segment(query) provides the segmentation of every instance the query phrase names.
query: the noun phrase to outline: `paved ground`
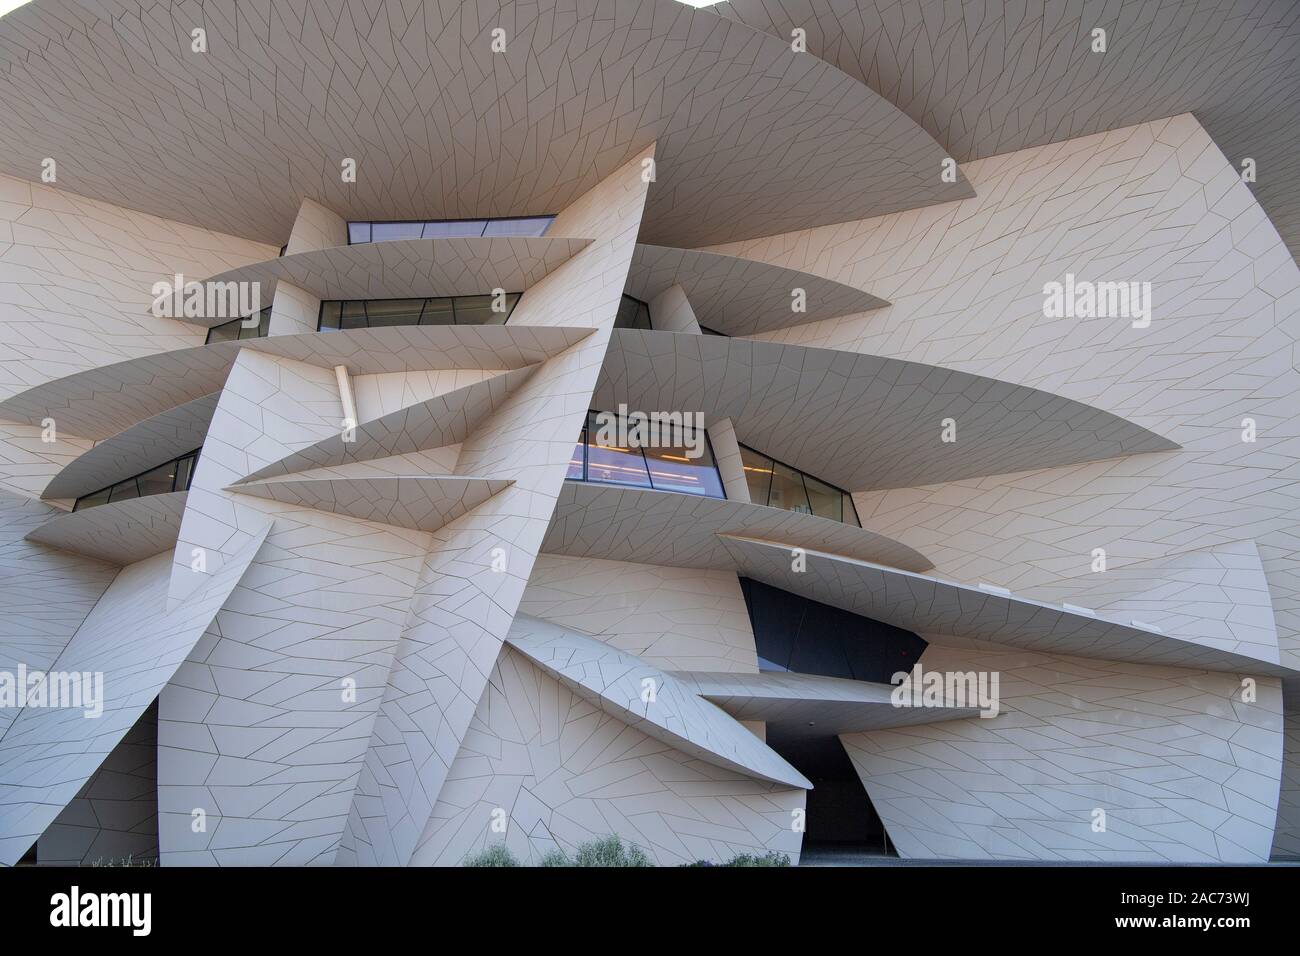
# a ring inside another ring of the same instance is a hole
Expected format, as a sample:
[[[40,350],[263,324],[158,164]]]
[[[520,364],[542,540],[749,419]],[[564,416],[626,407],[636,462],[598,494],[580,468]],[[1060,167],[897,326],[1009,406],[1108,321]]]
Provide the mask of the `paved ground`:
[[[916,867],[939,866],[971,867],[1042,866],[1154,866],[1162,868],[1177,866],[1220,866],[1220,864],[1128,864],[1024,861],[986,861],[982,860],[948,861],[902,860],[897,857],[885,855],[878,849],[855,846],[811,846],[801,854],[799,866],[816,867]],[[1300,866],[1300,860],[1274,860],[1264,866]]]

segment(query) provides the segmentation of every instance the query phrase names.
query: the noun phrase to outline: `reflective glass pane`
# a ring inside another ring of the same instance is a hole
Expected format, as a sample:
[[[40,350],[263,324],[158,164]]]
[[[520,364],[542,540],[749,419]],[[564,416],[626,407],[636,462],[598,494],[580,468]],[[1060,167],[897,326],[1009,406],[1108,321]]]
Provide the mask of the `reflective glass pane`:
[[[787,466],[774,462],[771,489],[768,503],[772,507],[804,513],[812,512],[805,492],[801,473]]]
[[[843,495],[838,489],[805,474],[804,479],[805,486],[814,515],[839,521],[843,521],[842,501]]]
[[[521,297],[519,294],[507,294],[500,300],[503,307],[501,312],[493,311],[489,319],[483,324],[494,325],[500,325],[505,324],[510,314]],[[495,305],[496,296],[492,297]]]
[[[615,322],[615,328],[650,330],[649,311],[643,303],[629,296],[622,296]]]
[[[349,234],[349,242],[352,244],[371,242],[371,224],[368,222],[352,222],[348,224]]]
[[[366,303],[366,312],[370,328],[412,325],[419,324],[424,303],[424,299],[397,299],[371,300]]]
[[[452,298],[431,298],[426,300],[420,321],[420,325],[451,325],[455,323]]]
[[[382,241],[420,238],[424,226],[423,222],[392,222],[388,223],[373,223],[371,231],[372,241]]]
[[[584,451],[586,439],[585,429],[581,434],[570,459],[566,479],[584,480]]]
[[[193,474],[193,467],[195,463],[195,458],[191,457],[187,457],[179,460],[176,464],[176,472],[175,491],[181,491],[188,490]]]
[[[267,309],[254,315],[239,319],[236,323],[239,339],[248,339],[266,337],[270,311]]]
[[[650,482],[645,460],[640,450],[614,444],[612,435],[607,441],[602,439],[593,415],[588,424],[587,480],[650,487]]]
[[[772,460],[747,447],[741,446],[741,459],[751,501],[756,504],[767,505],[772,477]]]
[[[139,496],[145,496],[168,493],[172,491],[175,478],[175,463],[168,463],[138,476]]]
[[[114,502],[131,499],[139,497],[139,491],[135,479],[131,478],[115,484],[110,491],[109,502]]]
[[[340,315],[342,303],[338,301],[324,301],[321,306],[319,326],[320,331],[340,329]]]
[[[341,303],[340,328],[346,330],[367,328],[366,311],[366,303],[362,301],[346,301]]]
[[[501,318],[502,314],[493,312],[491,306],[494,299],[490,294],[480,296],[459,296],[455,298],[456,325],[479,325],[488,324],[495,318]]]
[[[524,218],[493,220],[487,222],[483,236],[542,236],[552,221],[550,217],[539,217],[537,218]]]
[[[843,499],[844,523],[851,524],[861,527],[860,520],[854,503],[851,495],[847,493],[843,493]]]
[[[687,433],[679,433],[671,437],[675,444],[668,447],[648,447],[644,449],[652,484],[655,489],[721,498],[725,497],[719,476],[703,432],[697,429]]]
[[[209,331],[206,339],[206,343],[230,341],[237,339],[240,331],[241,320],[235,320],[212,327]]]
[[[111,488],[107,488],[82,497],[74,503],[74,511],[80,510],[98,505],[104,504],[108,502]]]
[[[482,235],[486,224],[485,220],[463,220],[459,221],[443,221],[427,222],[423,224],[423,238],[477,237]]]

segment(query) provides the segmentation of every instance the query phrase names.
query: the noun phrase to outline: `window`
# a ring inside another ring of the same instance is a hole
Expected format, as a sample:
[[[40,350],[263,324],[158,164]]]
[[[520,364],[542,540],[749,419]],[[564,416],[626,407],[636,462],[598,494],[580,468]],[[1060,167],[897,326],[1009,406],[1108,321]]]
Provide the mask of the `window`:
[[[245,318],[237,318],[209,329],[204,344],[264,337],[268,336],[271,308],[269,306],[256,313],[257,323],[252,325],[244,325],[255,316],[251,315]]]
[[[543,216],[461,220],[358,221],[348,223],[349,244],[357,244],[404,239],[478,237],[507,237],[512,236],[539,237],[545,234],[554,220],[554,215]]]
[[[495,311],[496,296],[482,295],[431,298],[321,301],[318,330],[327,331],[418,325],[481,325],[504,324],[521,297],[521,293],[508,293],[499,300],[504,311]]]
[[[80,497],[74,503],[73,512],[98,505],[171,492],[189,490],[194,468],[202,448],[200,448],[134,476],[124,479],[97,491]]]
[[[624,294],[621,298],[614,328],[652,330],[649,307],[646,302]]]
[[[860,522],[850,495],[836,487],[773,459],[742,444],[740,448],[743,468],[750,496],[752,502],[776,508],[809,514],[859,526]]]
[[[570,460],[567,479],[606,484],[623,485],[724,499],[725,494],[705,430],[664,425],[659,443],[648,448],[600,441],[600,425],[593,410],[589,415]],[[701,452],[696,458],[690,455],[697,447]]]

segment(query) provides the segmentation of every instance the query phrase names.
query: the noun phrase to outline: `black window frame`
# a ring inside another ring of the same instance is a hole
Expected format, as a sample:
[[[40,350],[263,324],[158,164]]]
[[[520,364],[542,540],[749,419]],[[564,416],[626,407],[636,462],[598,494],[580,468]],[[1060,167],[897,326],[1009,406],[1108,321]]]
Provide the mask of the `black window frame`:
[[[321,332],[352,331],[339,325],[326,328],[323,324],[324,312],[327,306],[339,305],[340,317],[345,306],[360,304],[366,319],[365,328],[396,327],[423,327],[419,320],[408,325],[394,326],[370,326],[367,303],[419,300],[423,301],[419,318],[421,318],[431,301],[450,302],[453,322],[449,323],[435,323],[439,325],[461,325],[456,319],[456,299],[480,298],[493,295],[489,292],[452,296],[403,296],[380,298],[341,300],[329,299],[320,301],[316,331]],[[507,324],[523,297],[523,292],[506,292],[505,296],[510,305],[501,324]],[[466,326],[484,326],[488,323],[465,323]]]
[[[700,428],[704,435],[712,468],[717,475],[719,489],[722,495],[700,494],[674,489],[661,489],[654,486],[653,477],[644,448],[637,448],[646,469],[647,485],[641,485],[628,482],[613,482],[590,478],[588,472],[589,455],[587,450],[590,446],[588,439],[589,427],[593,416],[602,413],[603,410],[588,408],[575,448],[582,447],[582,478],[566,476],[565,480],[609,487],[630,488],[639,488],[714,500],[729,500],[718,464],[718,460],[706,427]]]
[[[74,501],[72,511],[76,512],[106,504],[114,503],[113,490],[134,482],[136,493],[130,498],[149,497],[157,495],[189,490],[203,446],[201,445],[185,453],[151,466],[135,474],[123,478],[95,490],[79,496]],[[171,489],[167,491],[154,492],[148,495],[141,495],[139,482],[140,478],[168,465],[176,465]],[[185,487],[177,488],[181,472],[180,463],[190,459],[190,465],[185,475]],[[107,492],[107,496],[104,501],[82,506],[84,501]]]
[[[552,226],[558,214],[542,214],[499,217],[470,217],[439,219],[429,219],[425,218],[407,219],[351,220],[347,221],[348,245],[361,245],[384,241],[399,241],[397,240],[378,240],[370,239],[354,242],[352,238],[352,226],[369,226],[371,237],[374,225],[396,225],[419,224],[423,227],[427,225],[484,222],[484,227],[477,236],[447,237],[451,238],[484,238],[490,224],[498,222],[517,222],[533,220],[547,220],[545,228],[536,236],[517,236],[513,238],[536,238],[544,236]],[[512,238],[507,236],[500,238]]]
[[[809,506],[808,514],[841,523],[851,524],[843,519],[825,518],[812,511],[811,497],[808,492],[806,479],[810,478],[840,493],[843,500],[847,500],[853,519],[853,524],[860,528],[862,527],[851,493],[840,487],[822,478],[774,457],[767,453],[738,441],[739,448],[760,456],[799,475],[800,483]],[[770,507],[771,488],[775,475],[768,478],[768,492],[767,501],[754,503]]]

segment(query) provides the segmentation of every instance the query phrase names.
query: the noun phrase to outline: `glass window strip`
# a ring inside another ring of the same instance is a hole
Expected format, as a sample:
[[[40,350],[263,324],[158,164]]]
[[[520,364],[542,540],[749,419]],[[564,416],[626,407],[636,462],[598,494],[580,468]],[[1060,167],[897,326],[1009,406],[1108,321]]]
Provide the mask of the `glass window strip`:
[[[202,449],[193,450],[79,497],[74,501],[73,512],[102,504],[165,493],[160,491],[143,494],[138,480],[170,465],[173,471],[170,491],[183,491],[188,490],[192,481],[195,465]],[[134,494],[123,494],[132,490]],[[184,487],[177,487],[183,483]]]
[[[474,325],[495,324],[489,321],[461,321],[461,310],[470,317],[483,314],[483,308],[473,308],[474,300],[481,300],[485,295],[425,297],[361,300],[322,300],[318,313],[317,331],[336,331],[341,329],[382,327],[370,322],[370,309],[374,306],[377,319],[381,313],[376,303],[407,302],[422,301],[418,313],[413,308],[407,312],[416,316],[413,322],[385,323],[383,327],[390,325],[411,325],[454,324]],[[522,292],[509,292],[504,295],[505,310],[499,324],[506,322],[522,299]],[[447,315],[451,321],[438,323],[425,321],[438,315]],[[360,324],[349,322],[349,318],[360,319]]]
[[[816,476],[796,468],[742,443],[737,443],[742,452],[742,465],[745,452],[773,463],[769,466],[772,474],[768,482],[768,491],[766,500],[756,503],[771,506],[771,493],[775,479],[775,473],[778,466],[787,469],[799,476],[805,500],[810,514],[817,514],[812,506],[812,498],[808,490],[807,478],[841,494],[841,515],[840,522],[862,527],[850,493]],[[852,516],[851,522],[848,515]],[[826,520],[837,520],[830,518]]]
[[[392,240],[398,238],[429,238],[504,237],[540,237],[546,234],[556,218],[554,214],[509,217],[456,219],[372,220],[349,221],[348,225],[348,245]],[[392,234],[391,238],[374,238],[378,227],[379,232]],[[398,234],[414,232],[415,236]]]

